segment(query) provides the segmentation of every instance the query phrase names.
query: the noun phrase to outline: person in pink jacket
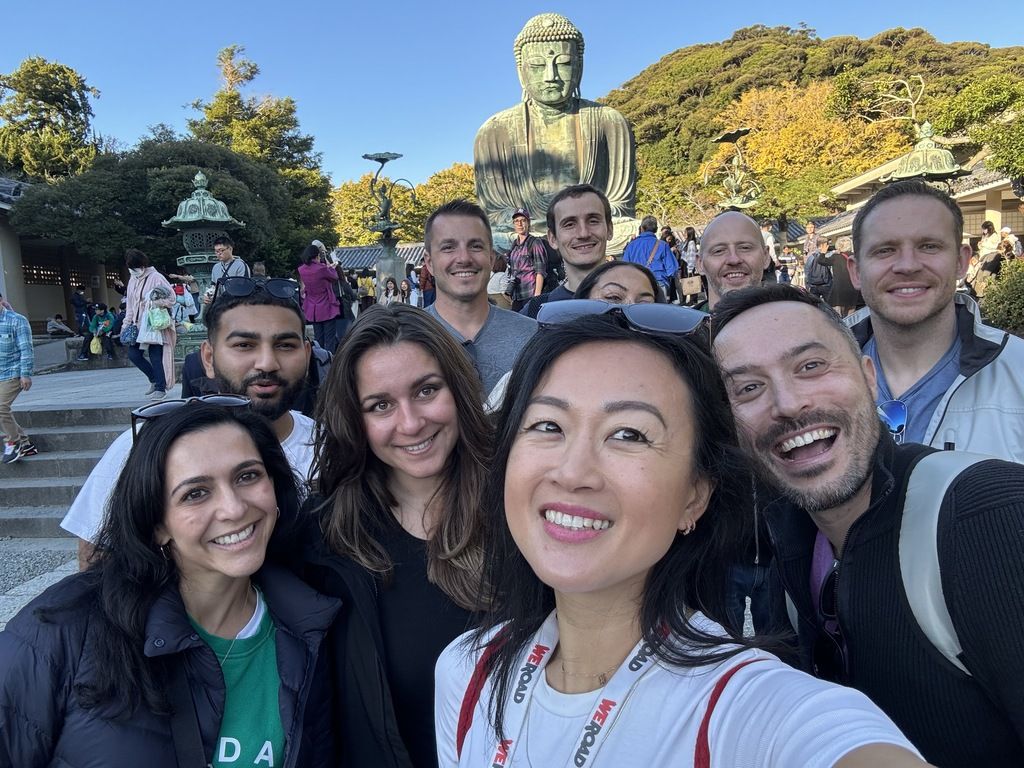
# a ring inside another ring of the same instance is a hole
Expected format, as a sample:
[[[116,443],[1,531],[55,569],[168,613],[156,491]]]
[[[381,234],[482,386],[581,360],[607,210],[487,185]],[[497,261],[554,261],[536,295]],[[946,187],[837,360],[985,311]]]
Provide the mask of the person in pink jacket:
[[[138,249],[127,249],[126,254],[126,264],[131,276],[126,289],[126,311],[124,327],[133,324],[143,329],[143,317],[151,307],[162,307],[168,310],[174,306],[173,288],[164,276],[151,266],[147,255]],[[131,362],[148,377],[150,385],[146,393],[155,401],[165,398],[167,389],[174,386],[174,350],[176,339],[175,327],[172,322],[168,328],[158,331],[162,339],[162,344],[148,342],[144,351],[138,342],[128,346],[128,356]],[[168,298],[154,299],[152,295],[155,289],[164,289]]]
[[[302,309],[307,321],[313,324],[315,341],[333,354],[338,344],[336,320],[340,313],[340,304],[334,286],[339,280],[337,269],[324,261],[324,256],[316,245],[311,244],[305,248],[301,255],[298,271],[303,288]]]

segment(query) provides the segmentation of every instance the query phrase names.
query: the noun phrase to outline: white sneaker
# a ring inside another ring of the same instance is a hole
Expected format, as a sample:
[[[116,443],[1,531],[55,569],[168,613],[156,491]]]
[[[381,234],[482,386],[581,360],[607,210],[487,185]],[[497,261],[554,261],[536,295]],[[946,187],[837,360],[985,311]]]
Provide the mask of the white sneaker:
[[[154,390],[148,399],[155,401],[163,400],[166,396],[166,391],[162,390]]]
[[[16,462],[22,455],[20,443],[5,443],[2,458],[2,463],[7,464]]]
[[[156,387],[155,383],[151,383],[148,388],[144,394],[148,396],[152,394],[156,391]]]

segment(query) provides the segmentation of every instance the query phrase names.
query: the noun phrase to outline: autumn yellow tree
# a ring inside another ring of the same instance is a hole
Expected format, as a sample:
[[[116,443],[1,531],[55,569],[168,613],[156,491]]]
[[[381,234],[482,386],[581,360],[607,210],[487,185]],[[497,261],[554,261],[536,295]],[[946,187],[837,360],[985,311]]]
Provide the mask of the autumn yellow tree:
[[[395,185],[392,191],[392,218],[400,226],[394,233],[403,242],[422,242],[425,221],[433,210],[444,203],[459,198],[475,201],[474,173],[471,164],[455,163],[433,174],[424,182],[415,186],[415,200],[407,186],[400,183]],[[380,234],[368,229],[378,211],[378,202],[369,191],[373,173],[366,173],[357,180],[344,182],[334,189],[331,197],[339,243],[343,246],[366,245],[378,242]],[[382,176],[377,183],[390,187],[392,180]]]
[[[897,157],[910,149],[912,144],[905,122],[868,122],[856,117],[832,118],[826,109],[833,87],[829,81],[817,81],[805,86],[788,83],[778,87],[754,89],[746,92],[718,117],[724,127],[751,127],[751,133],[742,140],[744,158],[766,192],[753,212],[758,215],[813,215],[828,212],[821,201],[831,186]],[[715,164],[730,160],[735,151],[734,145],[722,145],[711,161]]]

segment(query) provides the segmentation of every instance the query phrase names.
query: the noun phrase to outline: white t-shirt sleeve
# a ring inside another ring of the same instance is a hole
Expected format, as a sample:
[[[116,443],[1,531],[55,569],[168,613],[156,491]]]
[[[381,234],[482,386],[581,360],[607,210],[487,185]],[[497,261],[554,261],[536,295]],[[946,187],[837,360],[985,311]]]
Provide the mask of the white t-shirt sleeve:
[[[304,487],[308,488],[314,451],[313,440],[313,432],[315,423],[312,419],[297,411],[291,411],[293,422],[293,427],[288,437],[280,443],[292,469],[301,479]]]
[[[784,665],[772,656],[766,661],[754,662],[739,670],[726,686],[712,715],[709,731],[709,742],[713,765],[742,766],[802,766],[806,768],[829,768],[852,751],[870,744],[886,744],[900,746],[919,756],[918,752],[886,715],[861,692],[817,679]],[[722,666],[723,672],[735,664],[735,660]]]
[[[132,430],[127,430],[116,438],[92,470],[61,523],[62,528],[77,537],[95,544],[102,522],[107,503],[130,453],[133,442]]]
[[[466,642],[473,632],[467,632],[454,639],[440,655],[435,666],[435,728],[439,768],[454,768],[460,764],[457,749],[457,735],[459,718],[469,682],[473,675],[480,652],[472,650],[473,644]],[[474,711],[474,718],[471,731],[467,733],[464,746],[464,754],[471,756],[470,750],[471,733],[490,726],[486,719],[486,709],[481,710],[481,702],[485,705],[490,692],[490,685],[485,685]]]

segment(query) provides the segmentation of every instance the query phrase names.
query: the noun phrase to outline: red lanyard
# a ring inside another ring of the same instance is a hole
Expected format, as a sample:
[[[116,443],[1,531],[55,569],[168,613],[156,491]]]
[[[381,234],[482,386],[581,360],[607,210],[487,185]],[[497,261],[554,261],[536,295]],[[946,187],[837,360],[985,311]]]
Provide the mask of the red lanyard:
[[[628,698],[644,675],[657,665],[653,650],[642,638],[629,654],[628,661],[621,665],[598,696],[598,702],[590,718],[581,731],[565,761],[565,765],[580,768],[591,765]],[[507,738],[498,743],[491,763],[497,766],[510,765],[526,724],[530,703],[536,687],[558,641],[558,628],[555,613],[552,613],[527,645],[505,707],[505,719]]]

